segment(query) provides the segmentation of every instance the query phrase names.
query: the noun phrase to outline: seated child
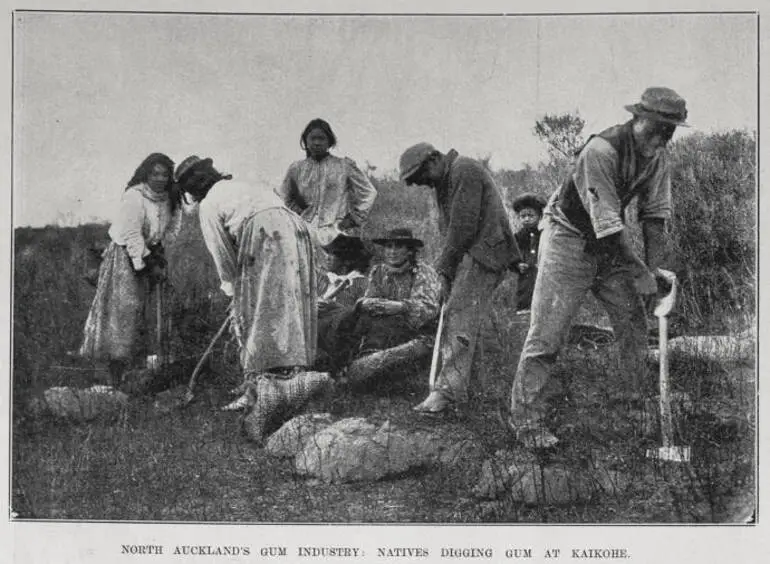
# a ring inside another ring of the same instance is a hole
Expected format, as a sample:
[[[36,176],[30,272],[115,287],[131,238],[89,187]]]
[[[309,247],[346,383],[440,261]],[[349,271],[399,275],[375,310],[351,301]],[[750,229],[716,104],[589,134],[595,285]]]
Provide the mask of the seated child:
[[[372,257],[360,238],[340,235],[325,248],[326,269],[318,277],[318,353],[317,368],[332,371],[339,369],[340,349],[346,350],[350,347],[344,343],[349,339],[345,331],[340,329],[340,323],[344,325],[359,299],[363,297],[368,285],[368,272]]]
[[[340,235],[325,248],[327,265],[324,272],[318,278],[318,301],[320,310],[330,310],[334,305],[347,306],[352,306],[363,296],[368,284],[368,273],[372,257],[359,237]]]
[[[516,213],[521,224],[521,228],[515,232],[515,238],[525,262],[518,263],[517,268],[519,275],[516,302],[517,311],[524,313],[530,309],[537,272],[537,262],[540,233],[538,227],[546,202],[542,196],[532,193],[525,193],[515,199],[513,203],[513,208]]]

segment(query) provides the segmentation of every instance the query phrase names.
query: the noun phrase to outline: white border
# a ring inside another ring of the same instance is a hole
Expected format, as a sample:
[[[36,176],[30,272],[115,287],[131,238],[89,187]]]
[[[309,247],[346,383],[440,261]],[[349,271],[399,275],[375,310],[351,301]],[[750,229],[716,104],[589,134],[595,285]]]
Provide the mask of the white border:
[[[221,557],[214,561],[264,561],[258,554],[260,547],[282,545],[289,549],[289,557],[275,559],[281,562],[343,560],[298,558],[295,549],[300,544],[356,546],[366,551],[365,557],[348,561],[386,561],[376,557],[376,546],[422,546],[431,550],[431,558],[418,561],[445,561],[438,556],[441,546],[490,547],[496,552],[493,559],[467,559],[504,562],[506,548],[533,548],[532,562],[542,562],[544,549],[562,548],[562,560],[569,558],[569,549],[584,547],[625,547],[634,562],[677,563],[743,563],[763,561],[770,552],[767,507],[768,475],[762,464],[768,443],[768,433],[760,429],[760,524],[753,526],[636,526],[440,525],[228,525],[133,523],[37,523],[8,521],[8,479],[0,481],[0,561],[29,564],[37,562],[106,562],[148,560],[155,562],[177,561],[179,557],[120,557],[121,544],[163,544],[168,552],[176,544],[244,545],[251,547],[252,556],[232,559]],[[0,151],[2,158],[3,194],[0,216],[4,228],[0,233],[0,277],[5,291],[10,295],[10,201],[11,139],[9,117],[11,113],[10,83],[12,9],[34,9],[124,11],[368,13],[505,13],[707,11],[760,11],[760,17],[770,13],[768,2],[724,1],[653,1],[624,4],[612,2],[580,2],[578,10],[572,2],[539,1],[533,2],[474,1],[415,2],[407,0],[364,4],[353,0],[280,2],[136,0],[132,2],[87,0],[6,2],[0,38],[3,52],[0,97],[3,118]],[[8,379],[10,300],[0,306],[3,337],[1,341],[0,434],[8,438]],[[767,113],[764,106],[770,73],[765,72],[761,79],[760,140],[767,131]],[[766,33],[770,22],[760,21],[760,61],[764,68],[770,58]],[[768,155],[760,144],[760,187],[767,176]],[[9,463],[8,441],[2,441],[2,478]],[[766,220],[769,197],[760,198],[759,217]],[[764,428],[768,418],[764,416],[767,400],[760,395],[760,422]],[[767,255],[760,247],[760,274],[767,271]],[[766,312],[767,293],[760,291],[760,312]],[[765,318],[761,315],[760,338],[763,342]],[[213,559],[201,557],[193,560],[209,562]]]

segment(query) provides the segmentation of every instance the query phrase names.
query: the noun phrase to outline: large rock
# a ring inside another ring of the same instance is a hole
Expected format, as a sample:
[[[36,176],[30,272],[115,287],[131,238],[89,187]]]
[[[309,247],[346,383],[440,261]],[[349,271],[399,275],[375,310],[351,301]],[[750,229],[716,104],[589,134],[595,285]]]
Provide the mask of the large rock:
[[[394,430],[388,421],[379,428],[362,418],[348,418],[337,422],[314,434],[303,446],[295,458],[295,469],[299,474],[317,477],[328,483],[335,483],[378,480],[391,475],[403,473],[412,468],[433,464],[440,461],[447,448],[436,435],[425,432],[410,432]]]
[[[67,387],[52,387],[30,401],[30,413],[34,416],[50,415],[59,418],[79,422],[91,421],[97,419],[114,419],[123,414],[128,404],[128,395],[109,386],[96,385],[86,389],[82,389]]]
[[[188,389],[184,384],[170,389],[157,393],[153,403],[153,408],[160,413],[170,413],[185,406],[187,402],[186,396]]]
[[[320,414],[316,413],[308,413],[296,417],[287,422],[277,431],[270,436],[265,445],[265,449],[269,454],[281,458],[291,458],[297,455],[312,438],[316,433],[332,424],[333,420],[331,415],[327,413]]]
[[[541,464],[529,454],[518,455],[508,451],[498,451],[494,456],[484,462],[479,482],[473,490],[474,495],[483,499],[497,499],[505,495],[514,501],[527,505],[558,505],[589,501],[600,493],[618,494],[628,486],[628,478],[622,473],[602,467],[592,468],[591,472],[567,467],[559,464],[545,465]]]

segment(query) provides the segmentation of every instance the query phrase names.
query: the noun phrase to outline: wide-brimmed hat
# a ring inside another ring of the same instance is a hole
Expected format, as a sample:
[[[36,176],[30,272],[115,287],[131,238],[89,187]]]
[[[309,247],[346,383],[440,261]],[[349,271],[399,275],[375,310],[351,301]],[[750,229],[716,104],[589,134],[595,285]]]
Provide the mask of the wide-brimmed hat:
[[[344,260],[351,259],[356,259],[366,257],[370,258],[371,254],[366,247],[361,238],[340,234],[333,241],[324,247],[325,251]]]
[[[400,177],[400,181],[406,181],[417,172],[428,157],[436,151],[435,147],[429,143],[425,142],[421,142],[407,148],[401,156],[399,161]]]
[[[546,201],[544,197],[538,194],[528,192],[522,194],[515,199],[512,204],[513,210],[518,213],[521,209],[530,208],[537,210],[541,214],[546,205]]]
[[[379,245],[383,245],[389,242],[393,242],[394,241],[405,245],[419,248],[423,247],[423,241],[413,236],[412,230],[408,228],[397,228],[389,231],[387,233],[384,237],[372,239],[372,242]]]
[[[211,158],[206,158],[202,159],[196,155],[191,155],[183,160],[177,167],[174,176],[174,180],[178,183],[189,173],[198,168],[210,166],[214,163]]]
[[[686,107],[686,101],[673,90],[665,87],[650,87],[645,90],[641,97],[640,102],[632,105],[626,105],[624,108],[636,116],[647,117],[659,121],[672,124],[677,126],[690,127],[685,121],[688,114]]]

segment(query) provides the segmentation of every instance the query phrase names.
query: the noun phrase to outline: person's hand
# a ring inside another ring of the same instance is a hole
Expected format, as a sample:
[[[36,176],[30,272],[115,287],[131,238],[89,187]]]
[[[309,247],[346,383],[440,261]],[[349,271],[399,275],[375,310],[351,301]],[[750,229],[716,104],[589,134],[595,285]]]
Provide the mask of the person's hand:
[[[657,283],[657,291],[663,295],[667,295],[671,291],[673,283],[673,280],[675,280],[675,276],[672,272],[658,268],[654,271],[654,275]]]
[[[396,315],[400,313],[404,310],[404,306],[402,302],[377,298],[364,298],[359,301],[359,308],[363,311],[373,316],[383,316]]]
[[[641,295],[646,296],[657,294],[657,282],[652,272],[646,269],[637,274],[633,280],[634,290]]]
[[[230,282],[222,282],[220,286],[220,288],[227,297],[232,298],[233,298],[234,294],[234,287],[232,283]]]
[[[157,263],[155,263],[147,267],[145,270],[147,270],[151,282],[156,284],[162,282],[166,280],[166,271],[165,267]]]
[[[357,225],[355,221],[348,215],[342,219],[338,225],[338,228],[342,231],[346,231],[353,228]]]
[[[517,266],[520,273],[524,273],[529,270],[530,267],[528,263],[523,262],[519,262]]]
[[[239,347],[243,347],[242,332],[240,324],[234,315],[229,326],[229,330],[231,337],[235,340]]]
[[[405,306],[402,302],[389,300],[383,300],[379,307],[379,315],[384,316],[388,316],[397,315],[405,311]]]
[[[451,288],[452,284],[450,279],[446,276],[441,273],[439,277],[440,281],[440,301],[446,303],[448,300],[451,293]]]
[[[166,279],[166,272],[167,262],[164,256],[163,249],[159,244],[158,246],[153,247],[151,253],[145,257],[145,267],[143,270],[149,278],[152,283],[160,283]]]

